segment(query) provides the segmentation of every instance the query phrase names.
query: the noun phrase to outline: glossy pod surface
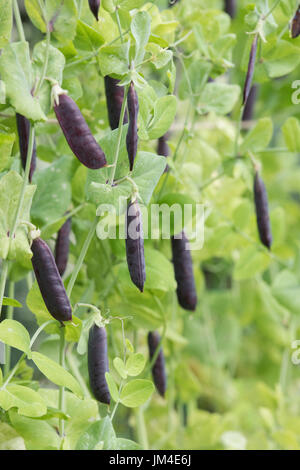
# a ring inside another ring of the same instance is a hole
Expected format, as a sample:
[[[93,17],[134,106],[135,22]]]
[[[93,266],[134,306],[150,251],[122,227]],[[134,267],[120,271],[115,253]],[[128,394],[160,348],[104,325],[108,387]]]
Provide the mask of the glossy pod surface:
[[[272,237],[268,205],[268,199],[266,189],[263,181],[257,171],[254,180],[254,196],[256,212],[257,223],[260,239],[263,245],[270,249],[272,244]]]
[[[119,80],[106,76],[104,79],[108,115],[110,126],[112,130],[118,128],[123,100],[124,98],[124,87],[118,86]],[[126,124],[128,122],[128,118],[127,111],[125,111],[124,119],[123,124]]]
[[[127,150],[129,161],[130,171],[132,171],[134,163],[135,158],[137,153],[138,141],[138,126],[137,128],[139,106],[137,93],[136,92],[132,81],[130,85],[128,91],[127,100],[129,119],[129,124],[126,138],[126,142]]]
[[[62,277],[67,267],[69,252],[69,246],[70,240],[69,240],[71,229],[71,218],[68,218],[59,231],[57,237],[55,247],[55,261],[59,272]]]
[[[129,203],[127,208],[126,223],[126,252],[128,268],[132,281],[138,288],[142,292],[143,292],[146,275],[145,269],[144,246],[141,212],[137,201]]]
[[[71,149],[82,164],[91,169],[97,169],[101,168],[107,164],[105,154],[94,138],[80,110],[75,102],[70,97],[65,94],[61,94],[59,97],[59,104],[54,104],[54,110],[60,126]]]
[[[298,8],[293,18],[291,28],[291,35],[293,39],[298,37],[300,34],[300,3],[298,7]]]
[[[242,119],[244,121],[249,121],[253,119],[254,110],[257,94],[258,89],[257,85],[253,84],[251,88],[247,101],[244,108]]]
[[[19,140],[20,153],[22,165],[23,169],[25,170],[27,158],[28,149],[29,141],[30,125],[30,121],[25,117],[17,113],[16,116],[17,127]],[[29,180],[31,183],[34,172],[36,168],[36,143],[34,139],[33,150],[30,169],[29,176]]]
[[[90,385],[93,394],[98,401],[105,404],[110,404],[110,394],[106,380],[105,373],[109,371],[107,345],[107,338],[106,329],[103,327],[99,327],[94,324],[89,333],[88,348],[88,365]]]
[[[171,239],[172,253],[175,278],[177,282],[177,293],[178,301],[182,308],[192,311],[196,310],[197,299],[191,254],[188,248],[188,240],[183,231],[182,233],[182,238],[175,239],[173,235]]]
[[[52,253],[46,242],[39,238],[38,238],[33,241],[31,248],[32,252],[33,252],[32,263],[35,274],[43,299],[50,314],[57,320],[61,322],[70,321],[72,318],[72,309],[67,294]]]
[[[159,394],[164,397],[166,390],[167,383],[165,365],[165,361],[163,351],[161,347],[158,354],[156,359],[152,368],[152,375],[155,386]],[[150,360],[151,361],[160,342],[160,336],[157,331],[148,333],[148,344]]]

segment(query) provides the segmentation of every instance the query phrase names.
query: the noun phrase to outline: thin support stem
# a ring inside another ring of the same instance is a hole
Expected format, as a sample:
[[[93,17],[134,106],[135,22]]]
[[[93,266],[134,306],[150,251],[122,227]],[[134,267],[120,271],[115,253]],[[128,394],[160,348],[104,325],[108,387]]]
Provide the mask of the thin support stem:
[[[137,431],[138,436],[138,441],[142,447],[143,450],[149,450],[149,444],[148,440],[147,429],[145,423],[143,407],[139,407],[137,411],[136,411]]]
[[[80,372],[76,359],[73,354],[73,343],[70,348],[67,348],[66,355],[66,359],[69,367],[72,373],[77,380],[81,387],[83,391],[86,398],[91,398],[91,394]]]
[[[70,299],[71,295],[75,283],[79,272],[81,268],[85,257],[92,239],[94,235],[98,221],[98,218],[96,217],[91,226],[90,230],[84,243],[76,264],[73,271],[71,278],[68,284],[67,290],[67,294]]]
[[[118,9],[118,7],[116,7],[115,11],[117,23],[120,36],[120,39],[122,43],[124,42],[123,37],[123,36],[120,20]]]
[[[0,317],[1,319],[1,315],[3,304],[4,295],[7,277],[8,271],[8,264],[9,264],[8,260],[2,260],[2,265],[0,281]]]
[[[10,368],[11,356],[11,347],[8,345],[6,345],[5,363],[4,366],[4,376],[6,376],[9,372]],[[8,297],[10,298],[14,298],[15,289],[15,285],[13,281],[10,281],[8,291]],[[13,319],[14,307],[10,304],[7,308],[7,312],[6,317],[7,319],[12,320]]]
[[[14,14],[16,25],[18,32],[18,36],[19,34],[20,41],[26,41],[25,35],[22,22],[18,4],[18,2],[17,0],[13,0],[13,6]]]
[[[65,338],[64,329],[62,326],[60,333],[60,342],[59,359],[59,363],[64,369],[65,367]],[[65,405],[65,388],[62,386],[60,386],[59,391],[59,401],[58,406],[60,411],[64,413]],[[64,438],[64,419],[60,418],[59,421],[59,432],[62,439]]]
[[[34,94],[34,96],[37,96],[43,84],[47,71],[49,59],[50,49],[50,44],[51,34],[48,26],[47,25],[46,42],[46,48],[45,55],[42,72],[36,87]]]
[[[119,154],[121,141],[122,133],[124,118],[126,106],[127,97],[128,89],[128,85],[125,89],[124,94],[120,116],[118,130],[117,144],[116,146],[114,160],[112,167],[112,171],[110,176],[109,183],[112,187],[112,185],[114,181]]]

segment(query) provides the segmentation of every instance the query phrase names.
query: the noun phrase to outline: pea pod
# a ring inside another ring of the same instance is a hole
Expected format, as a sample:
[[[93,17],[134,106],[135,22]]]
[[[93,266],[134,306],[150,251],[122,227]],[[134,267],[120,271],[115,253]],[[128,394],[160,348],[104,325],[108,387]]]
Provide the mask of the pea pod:
[[[176,238],[172,235],[171,241],[172,253],[173,259],[172,259],[174,268],[175,278],[177,282],[177,295],[178,301],[182,308],[192,311],[196,310],[197,303],[197,299],[191,254],[188,245],[188,240],[184,232],[179,235],[182,238]]]
[[[300,34],[300,3],[298,7],[298,8],[292,20],[291,29],[291,36],[293,39],[298,37]]]
[[[107,108],[110,126],[112,130],[118,128],[123,100],[124,98],[124,87],[117,85],[121,81],[108,76],[104,78]],[[128,116],[126,111],[125,113],[123,124],[126,124],[128,121]]]
[[[47,243],[40,238],[36,238],[33,242],[31,248],[33,253],[32,264],[42,297],[49,312],[54,318],[62,323],[72,319],[72,309],[67,294],[52,253]]]
[[[236,0],[225,0],[225,9],[224,7],[225,12],[231,16],[231,18],[234,18],[236,15]]]
[[[107,338],[106,329],[103,327],[98,327],[95,323],[90,330],[88,344],[88,366],[90,386],[93,394],[98,401],[105,404],[110,404],[110,392],[105,377],[105,373],[109,371],[107,345]]]
[[[152,373],[153,381],[158,392],[163,398],[166,391],[167,382],[166,378],[165,361],[163,351],[161,347],[152,368]],[[151,361],[159,345],[161,338],[157,331],[153,331],[148,333],[148,345],[150,360]]]
[[[69,251],[69,246],[70,240],[69,240],[71,229],[71,218],[68,218],[59,231],[57,237],[55,247],[55,261],[59,272],[62,277],[67,267]]]
[[[165,134],[159,138],[158,141],[157,150],[157,154],[163,156],[168,157],[170,152],[170,150],[167,141],[167,134]],[[167,164],[164,171],[165,173],[169,171],[169,165]]]
[[[98,17],[100,6],[100,0],[89,0],[89,6],[91,11],[95,17],[98,22],[99,20],[99,15]]]
[[[256,34],[255,36],[252,43],[249,59],[247,72],[243,93],[243,105],[245,105],[248,99],[249,94],[251,89],[254,72],[255,66],[256,57],[258,41],[258,37]]]
[[[252,120],[253,116],[255,103],[257,94],[258,87],[254,84],[251,88],[247,101],[244,108],[242,119],[244,121],[248,121]]]
[[[129,124],[126,138],[126,142],[127,150],[129,161],[130,171],[132,171],[134,163],[135,158],[137,153],[138,141],[138,129],[137,125],[138,117],[139,105],[137,93],[136,93],[133,82],[131,82],[129,88],[127,97],[127,101],[129,118]]]
[[[107,165],[105,154],[94,138],[79,108],[72,98],[61,92],[55,101],[54,108],[55,113],[61,128],[70,147],[73,152],[82,164],[91,169],[98,169]]]
[[[257,223],[260,239],[263,245],[270,249],[272,244],[272,237],[268,206],[268,199],[266,189],[263,181],[256,170],[254,181],[254,196],[256,213]]]
[[[146,280],[144,250],[144,241],[143,236],[141,212],[137,200],[129,203],[127,208],[126,221],[126,248],[127,262],[132,282],[136,285],[141,292],[143,292],[145,280]]]
[[[21,160],[23,169],[25,170],[27,158],[28,149],[29,141],[30,125],[30,121],[24,116],[17,113],[16,116],[17,127],[19,140],[19,144]],[[36,168],[36,143],[34,139],[33,151],[32,153],[31,164],[29,174],[29,180],[31,183],[34,172]]]

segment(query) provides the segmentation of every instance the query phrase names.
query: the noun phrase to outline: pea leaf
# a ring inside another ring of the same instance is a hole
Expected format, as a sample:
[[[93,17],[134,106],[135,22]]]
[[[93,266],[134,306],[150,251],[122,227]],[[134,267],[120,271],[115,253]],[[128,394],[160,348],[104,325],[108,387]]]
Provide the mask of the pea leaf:
[[[61,366],[54,361],[43,355],[37,352],[32,352],[32,359],[40,371],[51,381],[57,385],[65,387],[69,389],[78,396],[82,398],[83,394],[80,386],[73,376]]]
[[[247,135],[245,139],[240,148],[241,153],[248,151],[257,152],[262,150],[267,147],[272,137],[273,131],[273,126],[271,118],[263,118],[259,119],[255,126]]]
[[[0,131],[0,148],[1,154],[0,167],[0,171],[3,171],[4,169],[9,168],[12,160],[10,157],[11,157],[12,148],[15,141],[15,135]]]
[[[117,402],[119,401],[119,393],[115,382],[112,376],[109,372],[106,372],[105,375],[108,387],[111,395],[114,401]]]
[[[202,92],[200,97],[199,110],[202,112],[214,112],[218,114],[224,115],[230,113],[234,107],[239,97],[240,93],[240,87],[236,85],[230,85],[222,83],[207,83]]]
[[[28,332],[22,324],[14,320],[6,319],[0,323],[0,340],[4,343],[15,348],[20,350],[24,352],[30,357],[30,337]]]
[[[6,411],[12,408],[16,407],[19,414],[30,417],[38,417],[42,416],[47,412],[47,408],[45,403],[41,396],[35,391],[30,388],[15,384],[9,384],[4,390],[0,390],[0,406]]]
[[[176,112],[177,107],[177,103],[176,96],[171,95],[161,97],[157,100],[154,106],[154,114],[153,119],[150,124],[147,130],[148,135],[150,139],[156,139],[165,134],[171,125],[174,119]]]
[[[107,416],[101,420],[91,424],[88,428],[80,437],[78,441],[76,446],[76,450],[94,450],[96,447],[99,448],[99,446],[104,450],[114,449],[115,443],[116,435],[109,416]]]
[[[0,0],[0,48],[2,48],[5,44],[9,42],[11,34],[12,26],[12,0]]]
[[[0,58],[0,70],[1,78],[4,82],[6,87],[6,93],[7,99],[16,110],[19,113],[34,121],[46,120],[46,117],[43,112],[37,98],[33,97],[31,92],[34,85],[34,76],[30,59],[29,46],[27,42],[18,42],[6,45],[3,49]]]
[[[131,23],[131,31],[136,43],[135,50],[135,56],[134,61],[136,65],[140,64],[142,62],[145,52],[145,47],[148,42],[150,34],[150,17],[148,13],[144,11],[136,13]]]
[[[16,431],[16,430],[6,423],[2,422],[1,424],[0,422],[0,450],[26,450],[24,442],[22,438]]]
[[[139,353],[134,353],[136,354],[131,354],[128,358],[126,362],[126,370],[129,376],[136,376],[140,374],[143,370],[145,366],[146,359],[143,354]]]
[[[287,119],[282,127],[282,130],[287,148],[292,152],[300,152],[300,124],[298,119],[294,117],[291,117]]]
[[[154,387],[152,382],[148,380],[136,379],[126,384],[123,388],[121,393],[120,400],[124,406],[131,408],[140,406],[146,402],[150,397],[154,391]]]
[[[121,377],[121,378],[126,379],[127,377],[127,373],[125,365],[123,360],[118,357],[116,357],[113,361],[114,366],[116,370]]]

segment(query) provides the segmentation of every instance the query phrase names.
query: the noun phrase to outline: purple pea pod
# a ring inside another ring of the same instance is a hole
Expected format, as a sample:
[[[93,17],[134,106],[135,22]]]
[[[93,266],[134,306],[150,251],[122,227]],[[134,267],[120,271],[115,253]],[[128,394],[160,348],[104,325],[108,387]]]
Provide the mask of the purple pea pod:
[[[254,181],[254,197],[256,213],[257,225],[260,238],[263,245],[270,249],[272,244],[272,237],[270,220],[269,216],[268,201],[267,192],[264,183],[256,170]]]
[[[69,249],[70,239],[69,240],[71,229],[71,218],[68,218],[62,226],[58,232],[55,247],[55,261],[59,272],[62,277],[67,267],[69,253]]]
[[[252,43],[249,59],[247,72],[243,93],[243,105],[245,105],[248,99],[249,94],[251,89],[254,72],[255,66],[256,57],[258,41],[258,37],[256,34],[255,36]]]
[[[248,121],[252,120],[254,112],[254,110],[257,94],[258,88],[256,84],[254,84],[251,88],[247,101],[244,108],[242,119],[244,121]]]
[[[300,3],[298,7],[298,8],[292,20],[291,29],[291,36],[293,39],[298,37],[300,34]]]
[[[99,20],[99,16],[100,2],[101,4],[100,0],[89,0],[89,6],[91,11],[95,17],[98,22]]]
[[[52,253],[47,243],[40,238],[36,238],[33,242],[31,248],[33,255],[31,260],[39,288],[47,309],[52,316],[61,323],[72,320],[72,309],[67,294]]]
[[[28,148],[29,143],[30,125],[30,121],[24,116],[17,113],[16,116],[17,127],[19,140],[19,144],[21,160],[23,169],[25,170],[27,158]],[[33,149],[29,174],[29,182],[31,183],[34,172],[36,168],[36,143],[34,139]]]
[[[105,327],[98,327],[95,323],[90,330],[88,344],[88,366],[90,386],[94,396],[99,402],[110,405],[110,392],[105,377],[105,373],[109,371],[107,344],[107,335]]]
[[[234,18],[236,15],[236,11],[237,7],[236,4],[236,0],[225,0],[225,6],[224,8],[225,12],[231,16],[231,18]]]
[[[108,114],[110,126],[112,130],[118,128],[119,124],[120,117],[124,96],[124,87],[117,85],[121,81],[107,76],[104,79]],[[124,119],[123,124],[126,124],[128,121],[127,111],[125,111]]]
[[[80,110],[75,102],[61,90],[55,100],[54,109],[57,119],[68,143],[72,151],[82,164],[91,169],[98,169],[107,165],[105,154],[94,138]]]
[[[188,240],[184,232],[181,233],[181,238],[175,238],[173,235],[171,239],[172,255],[172,259],[174,268],[175,278],[177,282],[177,295],[178,301],[182,308],[192,311],[195,311],[197,304],[197,297],[193,269],[193,265],[190,251],[188,248]]]
[[[137,200],[128,204],[126,218],[126,251],[128,268],[132,282],[136,285],[141,292],[143,292],[146,276],[145,269],[144,244],[141,212]]]
[[[167,134],[165,134],[159,138],[158,141],[157,150],[157,154],[163,156],[168,157],[170,152],[170,150],[167,142],[167,138],[168,138]],[[165,168],[164,173],[168,172],[169,170],[170,169],[168,163]]]
[[[133,82],[131,82],[129,88],[127,97],[127,101],[129,118],[129,124],[126,139],[126,144],[130,167],[130,171],[132,171],[134,163],[135,158],[137,153],[138,141],[138,126],[137,128],[139,106],[138,97],[136,92],[134,86]]]
[[[165,395],[167,383],[165,365],[165,361],[163,351],[161,347],[152,368],[152,373],[153,381],[158,392],[163,398]],[[151,361],[159,345],[160,341],[160,336],[157,331],[153,331],[148,333],[148,345],[150,360]]]

